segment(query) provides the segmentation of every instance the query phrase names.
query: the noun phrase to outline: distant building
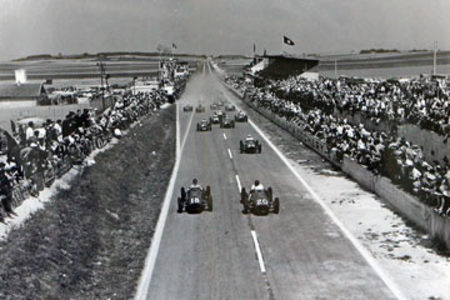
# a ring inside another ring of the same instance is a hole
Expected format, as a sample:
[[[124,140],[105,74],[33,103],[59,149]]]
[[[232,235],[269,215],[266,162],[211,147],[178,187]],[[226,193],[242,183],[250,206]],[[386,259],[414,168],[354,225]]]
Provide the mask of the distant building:
[[[37,105],[48,97],[43,83],[24,83],[20,84],[12,83],[10,84],[0,84],[0,103],[4,102],[8,102],[27,103]]]

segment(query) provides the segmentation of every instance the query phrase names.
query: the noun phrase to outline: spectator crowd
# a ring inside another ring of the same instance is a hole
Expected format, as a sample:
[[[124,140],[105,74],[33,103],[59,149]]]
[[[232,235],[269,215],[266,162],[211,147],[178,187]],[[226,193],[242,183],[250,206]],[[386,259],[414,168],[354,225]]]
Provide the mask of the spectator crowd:
[[[22,197],[24,192],[36,196],[47,186],[51,185],[54,180],[67,172],[74,165],[80,165],[83,161],[93,150],[103,148],[113,137],[120,138],[124,130],[128,129],[130,125],[141,117],[159,109],[161,104],[167,102],[167,95],[161,90],[149,92],[142,92],[134,95],[127,93],[121,96],[114,96],[113,104],[103,112],[98,114],[95,109],[87,109],[71,112],[62,120],[53,121],[49,120],[31,119],[25,124],[16,124],[12,122],[13,137],[9,139],[8,145],[7,158],[0,163],[0,195],[1,199],[0,212],[0,221],[4,221],[5,217],[14,215],[13,207],[19,203],[12,203]]]
[[[406,191],[414,195],[428,205],[433,206],[438,213],[450,216],[450,162],[446,156],[443,161],[426,161],[421,148],[396,135],[396,131],[370,131],[362,124],[350,124],[346,118],[339,115],[336,111],[349,113],[362,112],[375,121],[389,120],[398,124],[405,122],[419,124],[422,128],[436,132],[448,138],[450,131],[450,91],[442,84],[426,79],[421,79],[402,82],[396,81],[373,82],[349,80],[334,80],[321,78],[317,81],[309,81],[298,78],[256,84],[239,77],[233,76],[226,79],[227,84],[244,93],[244,97],[258,107],[269,111],[284,119],[290,124],[300,128],[306,133],[317,138],[325,144],[327,155],[338,164],[342,164],[344,156],[348,156],[377,175],[386,176]]]

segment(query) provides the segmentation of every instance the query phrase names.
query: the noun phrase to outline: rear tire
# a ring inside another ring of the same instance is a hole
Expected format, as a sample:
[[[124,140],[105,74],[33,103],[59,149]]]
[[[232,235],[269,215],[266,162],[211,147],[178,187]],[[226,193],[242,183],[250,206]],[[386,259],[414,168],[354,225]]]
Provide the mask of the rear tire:
[[[208,211],[212,212],[213,210],[213,200],[212,196],[209,196],[207,200],[208,210]]]
[[[241,198],[240,203],[244,204],[244,207],[246,202],[247,202],[248,196],[248,195],[246,191],[245,187],[244,186],[241,190]]]
[[[183,200],[180,198],[178,198],[178,208],[177,212],[180,213],[184,212],[183,211]]]
[[[181,199],[184,201],[186,198],[186,192],[184,187],[182,187],[181,190]]]
[[[280,204],[279,202],[279,198],[277,198],[279,197],[275,198],[273,205],[273,212],[274,214],[278,214],[279,212],[279,208]]]

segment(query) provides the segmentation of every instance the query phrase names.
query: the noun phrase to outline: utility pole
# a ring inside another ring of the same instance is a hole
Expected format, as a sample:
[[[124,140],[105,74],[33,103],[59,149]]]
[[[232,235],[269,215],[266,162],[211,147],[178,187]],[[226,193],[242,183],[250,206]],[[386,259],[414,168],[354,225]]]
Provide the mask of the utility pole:
[[[436,71],[437,57],[437,41],[434,41],[434,47],[433,64],[433,73],[434,77],[436,75]]]
[[[104,96],[105,90],[104,85],[105,67],[103,61],[99,61],[101,62],[97,63],[97,67],[98,65],[100,69],[100,71],[101,87],[100,87],[102,91],[102,100],[103,112],[106,108],[105,100]]]
[[[335,74],[336,80],[338,78],[337,65],[337,59],[335,59],[335,65],[334,63],[335,67]]]

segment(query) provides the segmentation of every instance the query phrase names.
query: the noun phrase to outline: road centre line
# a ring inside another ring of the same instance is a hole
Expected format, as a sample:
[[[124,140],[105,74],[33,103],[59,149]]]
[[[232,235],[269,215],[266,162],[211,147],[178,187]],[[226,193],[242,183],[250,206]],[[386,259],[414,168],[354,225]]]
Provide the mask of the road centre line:
[[[261,273],[266,273],[266,271],[265,264],[263,259],[261,249],[258,240],[257,235],[255,230],[251,230],[251,234],[253,239],[254,244],[256,253],[260,268]]]
[[[314,201],[320,205],[324,211],[338,227],[344,235],[372,268],[391,291],[397,299],[408,299],[392,279],[379,265],[371,253],[362,245],[336,216],[334,213],[316,193],[311,187],[289,162],[285,156],[270,140],[265,134],[253,121],[249,119],[248,122],[255,130],[266,142],[293,174],[302,184],[311,195]],[[222,89],[226,98],[235,105],[240,108],[225,91],[225,88],[222,84]]]
[[[230,159],[233,159],[232,153],[230,149],[228,147],[228,150],[227,148],[228,152]]]
[[[191,115],[186,130],[181,146],[180,155],[183,150],[188,136],[193,119],[194,115],[194,113],[191,113]],[[181,154],[180,157],[181,159]]]
[[[242,188],[241,183],[239,177],[239,176],[237,173],[235,176],[237,182],[239,193],[241,192]]]
[[[223,133],[224,139],[227,140],[227,137],[225,133]]]
[[[177,104],[176,113],[176,159],[168,186],[157,223],[151,244],[146,257],[143,270],[142,270],[138,285],[134,299],[139,300],[143,300],[147,299],[149,289],[153,272],[160,247],[163,232],[168,214],[178,172],[180,165],[181,157],[187,137],[189,133],[194,114],[192,113],[188,126],[185,131],[182,144],[180,146],[180,133],[179,110]]]

